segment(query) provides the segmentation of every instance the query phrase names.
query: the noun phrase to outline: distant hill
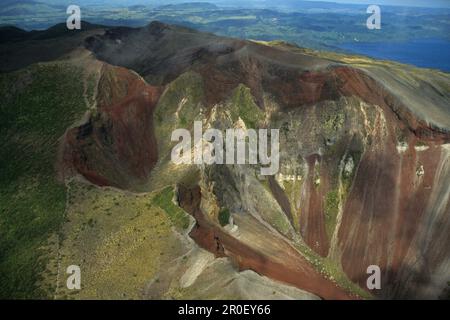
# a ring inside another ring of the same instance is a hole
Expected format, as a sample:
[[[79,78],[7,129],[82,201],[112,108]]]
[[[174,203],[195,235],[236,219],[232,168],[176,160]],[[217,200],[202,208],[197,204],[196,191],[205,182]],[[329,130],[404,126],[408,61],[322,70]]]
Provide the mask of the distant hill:
[[[55,12],[61,9],[56,6],[47,4],[31,0],[25,0],[13,1],[9,0],[5,2],[7,3],[2,3],[2,6],[0,8],[0,16],[16,16],[37,14],[44,13],[48,13]]]
[[[448,187],[450,183],[450,76],[445,73],[356,56],[314,51],[279,41],[254,41],[225,37],[155,21],[141,28],[84,26],[81,31],[68,31],[62,23],[44,31],[26,31],[10,26],[0,27],[0,32],[9,42],[0,43],[0,71],[21,69],[0,74],[0,168],[0,244],[0,298],[112,299],[169,297],[176,291],[175,299],[252,298],[255,293],[262,299],[282,298],[273,284],[263,291],[257,277],[240,285],[248,271],[291,286],[325,299],[379,298],[386,299],[427,299],[439,297],[448,287],[450,242],[450,207]],[[260,165],[177,165],[171,162],[171,133],[179,127],[192,131],[200,119],[206,128],[279,129],[279,174],[258,180]],[[58,271],[73,263],[82,264],[86,287],[72,294],[65,291],[65,280]],[[366,291],[367,266],[376,264],[389,278],[378,291]],[[217,265],[230,261],[224,272]],[[178,232],[174,243],[170,229]],[[194,278],[189,270],[200,271]],[[239,291],[229,287],[237,282]]]
[[[42,40],[55,38],[68,35],[81,31],[69,31],[67,28],[65,23],[62,23],[55,25],[46,30],[39,30],[27,31],[14,26],[7,26],[9,25],[0,26],[0,44],[3,43],[31,40]],[[87,31],[102,28],[103,26],[86,22],[82,22],[82,31]]]
[[[218,6],[214,4],[210,3],[200,2],[189,2],[191,3],[172,4],[160,6],[155,9],[158,10],[214,10],[218,9]]]
[[[21,29],[14,26],[0,26],[0,43],[15,41],[19,41],[24,39],[30,34],[26,31]]]
[[[102,26],[97,25],[86,22],[82,22],[82,30],[68,30],[63,22],[46,30],[40,31],[25,31],[16,27],[10,26],[6,26],[0,27],[0,73],[15,70],[36,62],[49,61],[57,59],[82,45],[85,37],[96,32],[95,30],[102,30]]]

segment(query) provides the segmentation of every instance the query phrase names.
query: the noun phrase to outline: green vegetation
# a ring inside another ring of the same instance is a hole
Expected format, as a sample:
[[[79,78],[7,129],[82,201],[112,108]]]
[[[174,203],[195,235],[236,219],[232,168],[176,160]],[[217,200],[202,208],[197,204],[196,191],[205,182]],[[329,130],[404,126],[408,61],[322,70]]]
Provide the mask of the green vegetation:
[[[154,205],[158,206],[166,212],[172,222],[177,228],[181,230],[185,230],[189,227],[190,221],[188,215],[179,207],[173,203],[174,193],[174,188],[170,186],[165,188],[159,193],[154,197],[152,201]]]
[[[230,212],[228,208],[222,208],[219,212],[218,219],[221,226],[225,226],[229,224],[230,216]]]
[[[290,131],[290,127],[289,122],[286,121],[281,125],[280,130],[281,134],[284,135],[285,138],[288,139],[289,131]]]
[[[337,190],[333,190],[329,192],[328,192],[325,199],[325,223],[327,234],[330,240],[332,236],[336,225],[336,221],[339,210],[340,198],[339,191]]]
[[[86,109],[83,96],[82,72],[67,63],[49,63],[34,65],[20,71],[0,75],[0,90],[2,98],[0,102],[0,168],[0,235],[0,298],[45,298],[50,294],[35,284],[40,280],[40,273],[45,269],[46,259],[41,258],[43,253],[41,249],[51,234],[57,231],[64,217],[66,194],[64,185],[56,181],[55,162],[57,155],[58,140],[69,126],[83,115]]]
[[[288,198],[291,205],[291,209],[292,217],[293,221],[292,222],[294,228],[298,233],[300,230],[300,213],[301,215],[300,209],[296,209],[295,205],[294,204],[298,201],[301,196],[301,192],[303,184],[303,181],[299,180],[295,181],[284,181],[283,184],[285,192]],[[299,172],[302,173],[299,175],[303,176],[303,172]]]
[[[325,115],[326,117],[323,125],[324,131],[327,136],[333,136],[344,126],[345,118],[345,113],[343,110],[339,110],[335,108],[333,108]]]
[[[372,295],[351,281],[342,269],[342,267],[337,263],[329,258],[321,258],[320,266],[318,269],[328,277],[338,284],[347,291],[357,295],[365,299],[373,299]]]
[[[193,121],[199,110],[198,108],[204,98],[203,87],[203,81],[200,75],[194,72],[186,72],[178,77],[177,79],[170,83],[167,89],[162,96],[155,113],[158,122],[164,122],[170,119],[166,118],[171,115],[178,114],[178,117],[184,119],[185,124]]]
[[[423,142],[425,141],[419,140],[418,140],[415,145],[417,147],[426,147],[428,146],[427,143]]]
[[[194,72],[186,72],[170,83],[158,102],[155,112],[155,126],[156,136],[164,140],[159,142],[158,145],[160,154],[166,154],[171,148],[171,144],[166,140],[170,138],[172,130],[178,128],[190,128],[195,120],[201,120],[200,109],[203,105],[204,96],[203,87],[203,80],[200,75]]]
[[[141,299],[143,290],[150,279],[156,276],[161,266],[185,253],[185,245],[172,229],[173,225],[168,215],[160,208],[152,205],[153,193],[135,194],[107,187],[99,188],[75,179],[68,182],[68,206],[66,210],[66,218],[60,230],[60,244],[47,267],[46,280],[54,286],[56,278],[58,282],[55,298],[60,299]],[[73,291],[66,289],[66,277],[64,273],[64,267],[73,264],[79,265],[82,270],[82,291]],[[56,277],[59,268],[60,278]]]
[[[290,5],[277,10],[277,5],[272,3],[258,7],[242,8],[243,3],[227,5],[227,9],[196,3],[189,6],[182,4],[158,7],[148,5],[124,7],[105,3],[101,6],[89,6],[89,10],[83,11],[83,20],[106,25],[143,26],[154,20],[186,26],[200,30],[228,36],[268,41],[277,40],[296,44],[300,46],[316,49],[328,50],[343,43],[362,42],[379,42],[383,43],[391,41],[399,42],[414,39],[438,38],[449,39],[447,18],[448,10],[395,7],[383,8],[383,14],[390,16],[389,23],[384,24],[381,30],[367,31],[365,24],[368,16],[364,7],[350,4],[333,6],[314,3],[315,10],[292,1]],[[1,22],[6,25],[14,25],[28,29],[43,29],[61,22],[61,11],[59,7],[44,5],[39,3],[21,4],[13,2],[0,7]],[[412,19],[405,19],[408,15]],[[47,2],[53,0],[42,0]]]
[[[233,93],[231,101],[232,104],[231,109],[231,117],[233,121],[237,121],[239,117],[243,120],[247,127],[248,128],[258,128],[258,124],[264,119],[264,115],[262,110],[257,106],[251,93],[251,90],[242,84],[240,84]]]
[[[97,82],[96,78],[94,74],[91,74],[87,77],[86,82],[86,92],[87,100],[91,107],[95,102],[95,93]]]
[[[326,277],[334,282],[346,291],[354,294],[365,299],[369,299],[373,298],[370,293],[369,293],[351,281],[342,269],[339,262],[337,262],[328,257],[322,257],[315,252],[304,243],[297,243],[295,246],[303,255],[314,267],[318,271]]]

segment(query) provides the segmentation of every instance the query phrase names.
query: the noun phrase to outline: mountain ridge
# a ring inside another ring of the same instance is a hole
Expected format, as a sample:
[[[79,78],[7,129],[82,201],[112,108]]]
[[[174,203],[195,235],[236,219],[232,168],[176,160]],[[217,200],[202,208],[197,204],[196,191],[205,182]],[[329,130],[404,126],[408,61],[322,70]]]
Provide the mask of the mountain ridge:
[[[327,299],[394,298],[435,298],[441,296],[448,287],[450,228],[450,166],[448,108],[450,79],[448,74],[365,58],[317,52],[280,43],[264,43],[221,37],[186,28],[155,22],[143,28],[97,28],[71,36],[28,42],[45,43],[51,48],[65,44],[65,49],[46,58],[23,56],[14,73],[2,73],[2,85],[8,89],[8,75],[18,77],[19,87],[9,90],[2,112],[6,112],[11,123],[25,123],[23,114],[15,115],[14,101],[35,86],[29,68],[44,70],[50,65],[63,75],[66,64],[80,69],[80,83],[74,83],[85,105],[84,115],[59,138],[58,155],[55,160],[59,181],[67,186],[66,218],[52,231],[63,233],[47,268],[71,258],[86,261],[86,277],[94,280],[103,296],[113,287],[136,297],[136,286],[146,292],[145,297],[193,297],[231,288],[216,280],[212,289],[205,291],[203,279],[210,279],[212,271],[205,267],[196,273],[183,265],[186,259],[192,266],[205,265],[222,270],[213,261],[235,266],[224,277],[246,279],[239,272],[247,270]],[[212,128],[280,129],[280,172],[266,180],[257,179],[258,165],[176,165],[170,161],[172,131],[180,127],[192,131],[194,120]],[[367,268],[377,264],[382,270],[382,289],[374,292],[366,288]],[[111,262],[123,255],[121,245],[131,250],[123,269]],[[131,288],[124,283],[127,267],[139,273]],[[63,297],[67,293],[62,280],[58,281],[54,296]],[[98,288],[90,287],[85,293],[74,294],[79,298],[92,298]],[[40,120],[44,104],[27,111]],[[20,136],[25,128],[12,126],[8,137]],[[152,267],[143,271],[134,264],[145,265],[141,259],[151,259]],[[148,232],[155,246],[151,251],[141,230]],[[72,102],[51,97],[50,101],[56,100],[69,110]],[[54,284],[54,274],[48,270],[43,278]],[[172,246],[170,250],[158,233],[163,231]],[[47,80],[63,92],[66,84]],[[11,150],[17,147],[13,138],[8,141]],[[25,41],[16,45],[23,48],[29,44]],[[126,219],[122,227],[114,222]],[[108,254],[99,254],[102,247]]]

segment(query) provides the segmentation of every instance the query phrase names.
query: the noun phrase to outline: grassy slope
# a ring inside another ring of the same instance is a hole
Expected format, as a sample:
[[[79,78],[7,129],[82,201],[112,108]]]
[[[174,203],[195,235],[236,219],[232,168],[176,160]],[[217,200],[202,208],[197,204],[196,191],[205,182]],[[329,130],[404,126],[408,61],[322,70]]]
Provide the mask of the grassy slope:
[[[0,152],[0,235],[0,297],[46,297],[47,291],[35,286],[38,276],[45,266],[46,261],[38,258],[43,254],[39,249],[47,240],[50,234],[57,230],[64,218],[64,206],[66,198],[65,186],[56,183],[53,165],[56,154],[57,141],[67,127],[81,116],[85,109],[83,102],[83,87],[80,72],[60,63],[36,65],[15,73],[0,75],[0,91],[4,97],[0,103],[0,124],[2,148]],[[156,113],[157,128],[168,126],[167,111],[172,115],[180,105],[180,101],[187,97],[186,101],[179,110],[178,119],[173,119],[175,125],[190,125],[195,118],[202,94],[199,90],[200,81],[196,75],[186,73],[165,94]],[[234,93],[232,101],[237,108],[232,111],[233,116],[241,116],[250,127],[255,127],[261,118],[247,88],[240,86]],[[175,206],[171,201],[174,191],[170,188],[166,188],[150,203],[164,210],[178,227],[185,228],[187,224],[182,215],[177,215]],[[319,267],[324,266],[329,271],[335,265],[327,266],[327,261],[321,261]],[[332,269],[331,274],[341,274]],[[181,92],[178,85],[185,89]],[[163,109],[165,113],[157,113]]]
[[[171,200],[174,198],[174,192],[173,188],[169,186],[165,188],[160,192],[153,198],[153,204],[158,207],[164,210],[164,211],[168,216],[172,222],[180,231],[185,230],[189,227],[190,222],[188,217],[184,211]]]
[[[72,123],[81,117],[86,108],[83,98],[82,72],[69,64],[59,63],[33,65],[17,72],[0,75],[0,90],[2,98],[0,104],[0,179],[0,298],[43,298],[49,296],[45,290],[36,286],[40,274],[45,266],[45,259],[40,258],[43,252],[39,249],[47,240],[50,234],[58,229],[63,219],[66,199],[65,186],[56,181],[54,165],[57,153],[58,140]]]
[[[51,282],[58,278],[57,299],[140,299],[148,282],[155,276],[162,266],[186,253],[186,245],[173,230],[173,226],[185,219],[189,222],[188,215],[172,203],[172,198],[163,196],[174,191],[170,186],[162,192],[135,194],[111,188],[99,188],[73,179],[69,184],[67,217],[61,229],[62,239],[59,249],[59,256],[55,255],[48,265],[46,276]],[[66,267],[72,264],[80,266],[81,272],[81,290],[70,291],[66,287]],[[181,211],[176,213],[179,219],[173,221],[172,209]],[[167,213],[153,203],[157,202],[159,206],[171,209]]]
[[[239,117],[243,120],[247,127],[255,129],[259,127],[260,122],[264,120],[264,113],[256,104],[249,88],[242,84],[241,84],[232,92],[230,111],[231,109],[231,117],[233,122],[237,121]]]

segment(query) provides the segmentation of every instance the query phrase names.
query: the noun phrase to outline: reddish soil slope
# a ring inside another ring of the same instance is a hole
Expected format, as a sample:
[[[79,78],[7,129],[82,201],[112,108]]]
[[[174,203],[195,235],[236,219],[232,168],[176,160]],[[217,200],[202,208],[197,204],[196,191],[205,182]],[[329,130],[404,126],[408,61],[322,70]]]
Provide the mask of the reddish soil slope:
[[[199,186],[191,189],[180,187],[178,198],[181,207],[194,216],[197,222],[190,235],[199,245],[213,253],[218,257],[227,256],[231,258],[238,266],[240,270],[252,270],[276,280],[296,286],[315,294],[325,299],[355,299],[357,297],[346,292],[321,275],[298,253],[285,243],[282,250],[278,251],[276,255],[264,253],[263,251],[242,242],[230,235],[217,225],[210,222],[204,215],[200,209],[201,193]],[[270,230],[265,230],[268,237],[266,245],[271,246],[270,241],[278,241],[270,236]],[[252,223],[258,224],[257,220]]]
[[[124,68],[110,66],[105,64],[98,85],[97,104],[97,111],[91,115],[86,123],[80,126],[69,130],[66,135],[66,147],[64,153],[64,160],[66,164],[74,169],[92,182],[101,185],[108,185],[131,189],[135,189],[146,182],[150,173],[158,158],[156,141],[153,130],[153,111],[161,93],[160,88],[147,85],[144,80],[134,73]]]
[[[229,98],[231,92],[240,84],[247,85],[260,109],[264,110],[267,95],[279,106],[279,116],[294,110],[308,110],[323,102],[351,97],[367,104],[359,111],[363,114],[380,110],[364,137],[353,127],[346,128],[333,155],[323,154],[317,150],[303,156],[308,169],[304,177],[303,195],[300,202],[299,233],[303,239],[317,254],[334,259],[352,280],[364,288],[368,265],[378,264],[383,270],[383,289],[375,294],[387,298],[434,297],[448,282],[450,242],[450,150],[450,128],[442,128],[419,117],[389,85],[376,80],[367,70],[301,53],[283,50],[246,41],[223,38],[157,23],[141,29],[120,28],[108,30],[105,35],[88,38],[86,45],[100,60],[134,70],[144,77],[150,85],[134,73],[120,67],[106,66],[99,84],[98,110],[85,125],[69,130],[64,157],[66,163],[91,181],[100,185],[111,185],[134,190],[144,185],[158,158],[152,116],[163,87],[184,72],[192,71],[202,75],[204,85],[206,113]],[[197,226],[192,235],[199,244],[217,254],[232,256],[241,268],[250,268],[279,280],[293,284],[326,298],[346,298],[351,297],[319,275],[299,256],[279,264],[276,259],[247,246],[204,219],[198,208],[199,190],[184,190],[180,204],[197,219]],[[326,233],[325,198],[336,184],[339,166],[343,155],[354,142],[359,144],[354,173],[350,179],[340,218],[332,235]],[[270,186],[273,196],[293,224],[294,217],[288,194],[272,180]],[[392,74],[392,81],[404,85],[404,94],[412,95],[418,88],[399,75]],[[434,90],[428,101],[432,105],[436,100],[442,105],[449,101],[448,94]],[[320,178],[320,186],[314,185],[317,173]],[[320,127],[324,124],[318,121],[311,126]],[[295,255],[286,248],[288,256]]]

